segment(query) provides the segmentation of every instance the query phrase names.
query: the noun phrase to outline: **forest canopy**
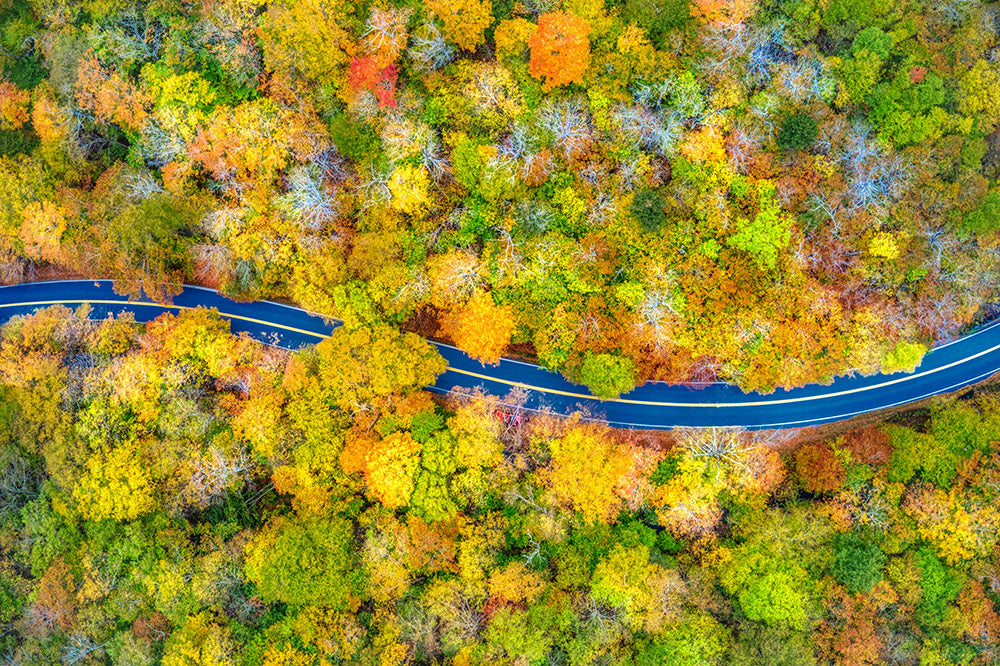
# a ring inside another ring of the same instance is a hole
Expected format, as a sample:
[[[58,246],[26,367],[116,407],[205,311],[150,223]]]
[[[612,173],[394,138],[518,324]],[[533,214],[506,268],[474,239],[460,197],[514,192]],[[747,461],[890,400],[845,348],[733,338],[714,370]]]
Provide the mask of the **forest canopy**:
[[[235,299],[285,298],[330,316],[404,328],[448,340],[488,363],[516,352],[610,397],[644,380],[728,381],[760,391],[826,380],[839,373],[911,370],[927,347],[960,331],[996,293],[1000,158],[1000,73],[996,5],[977,0],[528,0],[464,0],[121,2],[94,0],[0,0],[0,280],[10,284],[44,272],[116,279],[120,291],[169,299],[184,281],[216,287]]]
[[[321,343],[291,352],[234,334],[216,312],[197,308],[144,323],[55,306],[0,326],[0,663],[9,666],[988,666],[1000,662],[1000,397],[989,386],[869,425],[818,432],[748,432],[735,428],[617,431],[586,416],[527,410],[524,394],[433,396],[425,390],[447,367],[428,337],[448,341],[488,365],[516,354],[612,399],[644,381],[728,382],[759,391],[831,380],[836,374],[911,371],[928,349],[985,315],[997,295],[1000,226],[1000,7],[980,0],[153,0],[0,0],[0,284],[69,277],[113,279],[119,293],[168,301],[187,283],[211,287],[236,300],[278,299],[344,322]]]
[[[441,371],[441,359],[428,343],[385,326],[375,337],[342,328],[318,346],[291,353],[229,334],[227,322],[202,309],[138,325],[128,317],[91,321],[89,311],[58,306],[0,327],[0,656],[11,666],[405,666],[674,666],[986,666],[997,663],[1000,630],[1000,401],[994,388],[962,401],[941,401],[889,422],[823,438],[802,433],[696,429],[659,433],[616,431],[588,420],[528,412],[516,396],[470,395],[437,402],[419,388]]]

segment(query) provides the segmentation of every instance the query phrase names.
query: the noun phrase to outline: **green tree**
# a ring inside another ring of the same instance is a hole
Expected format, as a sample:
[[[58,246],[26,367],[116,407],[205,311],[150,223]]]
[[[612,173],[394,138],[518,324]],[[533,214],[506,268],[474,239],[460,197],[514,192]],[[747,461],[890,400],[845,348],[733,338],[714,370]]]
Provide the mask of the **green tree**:
[[[946,609],[949,603],[956,599],[964,583],[964,576],[945,566],[930,548],[924,548],[916,553],[916,562],[920,572],[920,586],[922,594],[916,608],[915,617],[918,623],[926,629],[936,628],[944,619]]]
[[[634,388],[636,384],[636,372],[634,363],[631,359],[613,354],[596,354],[589,351],[585,354],[581,370],[581,382],[595,395],[603,399],[616,398],[621,394]]]
[[[504,608],[494,614],[485,633],[485,638],[488,646],[503,652],[512,663],[542,664],[555,638],[556,619],[553,612],[539,604],[533,604],[527,610]]]
[[[413,492],[410,499],[410,505],[413,512],[429,521],[438,521],[447,519],[457,513],[459,509],[450,490],[450,482],[457,469],[454,453],[454,437],[449,431],[439,431],[431,436],[423,446],[420,456],[420,467],[416,473]]]
[[[817,129],[816,123],[809,114],[799,113],[788,116],[783,123],[778,135],[777,141],[780,148],[787,150],[792,149],[805,149],[810,148],[815,140]]]
[[[708,613],[689,614],[681,623],[672,626],[654,640],[650,646],[640,651],[636,659],[637,666],[658,666],[664,664],[675,666],[709,666],[726,663],[723,657],[727,650],[730,640],[730,631]]]
[[[966,230],[981,235],[988,235],[1000,229],[1000,191],[994,190],[986,194],[976,207],[964,215],[962,219],[962,227]]]
[[[293,517],[275,517],[253,540],[247,547],[246,571],[248,579],[255,584],[261,598],[270,602],[278,601],[297,606],[307,605],[322,606],[340,610],[352,609],[356,606],[364,584],[365,576],[357,561],[358,552],[354,537],[354,527],[351,521],[342,517],[314,517],[305,519]]]
[[[771,182],[761,181],[757,186],[757,213],[750,219],[741,217],[736,220],[737,231],[727,239],[727,244],[750,255],[760,270],[774,270],[777,264],[779,251],[790,243],[792,219],[790,215],[781,209],[775,198],[775,187]]]
[[[720,579],[723,586],[736,600],[742,613],[750,620],[759,621],[771,626],[801,630],[806,624],[811,605],[811,583],[807,572],[799,562],[768,551],[770,547],[779,545],[752,541],[733,549],[731,560],[721,566]]]
[[[900,341],[883,357],[881,369],[883,373],[906,372],[912,372],[919,364],[927,351],[927,347],[923,344]]]
[[[659,44],[670,30],[683,26],[690,19],[689,0],[625,0],[621,10],[622,19],[626,23],[634,23],[645,30],[651,39]]]
[[[732,645],[726,661],[729,666],[815,666],[817,662],[814,646],[808,634],[754,623],[742,623],[738,635]]]
[[[591,582],[591,594],[598,603],[621,610],[624,615],[625,622],[635,629],[642,626],[647,613],[653,609],[652,589],[649,581],[659,568],[649,562],[650,551],[647,546],[639,545],[627,547],[618,543],[595,567]]]
[[[853,534],[847,534],[839,537],[835,542],[834,550],[835,558],[833,565],[833,574],[839,581],[853,593],[866,592],[873,586],[882,580],[882,570],[887,560],[886,556],[876,545]]]
[[[106,224],[94,228],[98,241],[96,270],[103,276],[116,278],[115,289],[125,294],[138,297],[143,293],[156,299],[165,299],[179,292],[191,263],[189,236],[186,232],[190,224],[200,216],[201,208],[195,201],[165,193],[156,193],[133,205],[127,205]]]
[[[648,232],[656,232],[666,223],[667,219],[665,212],[665,203],[663,199],[655,190],[645,189],[635,194],[630,209],[633,218],[637,220],[642,228]]]

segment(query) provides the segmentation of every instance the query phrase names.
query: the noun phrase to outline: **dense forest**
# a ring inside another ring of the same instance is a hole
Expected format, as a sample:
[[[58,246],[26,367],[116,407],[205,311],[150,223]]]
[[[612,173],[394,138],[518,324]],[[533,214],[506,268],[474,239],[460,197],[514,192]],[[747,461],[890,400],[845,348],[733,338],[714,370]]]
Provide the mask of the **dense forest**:
[[[235,0],[120,2],[105,0],[0,0],[0,278],[6,282],[67,273],[119,279],[121,290],[169,298],[183,280],[217,287],[235,298],[286,298],[325,314],[376,321],[447,339],[487,362],[517,352],[611,397],[645,379],[731,382],[762,390],[826,380],[841,372],[910,369],[930,344],[958,333],[996,293],[1000,158],[1000,74],[997,6],[977,0],[389,0]]]
[[[760,391],[827,380],[840,373],[911,371],[929,348],[985,315],[1000,286],[1000,6],[976,0],[109,0],[0,0],[0,284],[76,276],[114,279],[120,292],[168,301],[186,282],[212,287],[235,299],[280,299],[344,321],[328,340],[292,353],[235,335],[216,313],[197,309],[143,323],[56,306],[0,326],[0,665],[13,666],[984,666],[1000,663],[1000,392],[990,386],[851,430],[756,432],[730,428],[640,432],[524,408],[523,394],[433,396],[424,390],[446,367],[427,337],[446,340],[489,364],[508,354],[531,359],[610,399],[646,380],[731,383]]]
[[[442,360],[427,342],[389,327],[342,327],[326,342],[292,354],[229,335],[227,324],[203,309],[138,325],[128,319],[94,321],[60,306],[8,323],[0,332],[0,657],[10,666],[316,666],[355,665],[520,666],[939,666],[1000,664],[1000,400],[988,391],[961,402],[940,402],[890,423],[820,440],[787,433],[696,430],[641,434],[520,410],[516,401],[474,395],[436,404],[421,387],[442,371]]]

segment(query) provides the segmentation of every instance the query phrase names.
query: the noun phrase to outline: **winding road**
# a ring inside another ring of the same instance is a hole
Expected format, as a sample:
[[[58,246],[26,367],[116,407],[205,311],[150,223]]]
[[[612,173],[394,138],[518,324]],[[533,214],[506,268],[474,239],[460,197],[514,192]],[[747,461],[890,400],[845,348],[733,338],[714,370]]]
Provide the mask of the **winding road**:
[[[752,429],[792,428],[831,422],[945,393],[985,380],[1000,370],[1000,320],[931,350],[914,373],[840,377],[828,385],[814,385],[767,394],[745,393],[731,385],[720,383],[699,387],[649,382],[614,400],[598,400],[585,389],[533,364],[505,359],[497,366],[485,366],[450,345],[433,342],[449,366],[429,390],[440,393],[479,387],[494,395],[505,396],[516,386],[527,390],[527,407],[569,414],[576,411],[614,426],[647,429],[665,429],[682,426],[740,426]],[[201,307],[217,309],[236,333],[245,333],[265,343],[293,350],[328,337],[337,324],[298,308],[267,301],[248,303],[234,302],[209,289],[188,286],[168,305],[145,300],[130,300],[114,293],[111,281],[76,280],[28,283],[0,288],[0,321],[56,304],[74,307],[87,303],[93,307],[91,318],[130,312],[142,323],[165,313]]]

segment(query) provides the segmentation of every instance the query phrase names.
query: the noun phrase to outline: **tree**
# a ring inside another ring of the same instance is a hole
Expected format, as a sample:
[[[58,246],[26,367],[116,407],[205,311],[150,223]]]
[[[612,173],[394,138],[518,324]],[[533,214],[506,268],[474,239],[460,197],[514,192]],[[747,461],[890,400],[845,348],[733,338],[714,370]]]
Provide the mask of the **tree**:
[[[578,425],[573,427],[563,436],[550,442],[552,461],[543,476],[557,499],[583,514],[584,518],[589,521],[611,522],[620,510],[621,502],[615,491],[616,486],[633,463],[622,448],[611,440],[607,433],[595,427]]]
[[[808,114],[801,113],[788,116],[783,123],[777,139],[778,145],[785,150],[794,149],[806,149],[811,147],[815,139],[817,131],[816,122]]]
[[[30,92],[19,88],[11,82],[0,80],[0,130],[20,130],[29,119],[28,111],[30,100]]]
[[[142,128],[147,118],[150,101],[147,96],[117,72],[109,69],[100,64],[96,57],[92,56],[80,62],[76,83],[76,97],[82,107],[92,112],[99,122],[114,124],[136,132]]]
[[[57,630],[67,630],[73,626],[77,612],[74,601],[75,583],[71,570],[63,558],[56,558],[47,568],[39,580],[36,588],[34,604],[29,608],[29,629],[34,633],[44,635]]]
[[[429,521],[439,521],[446,520],[456,514],[459,509],[451,489],[452,478],[455,474],[458,466],[455,454],[455,440],[452,434],[446,431],[439,431],[430,436],[420,453],[420,465],[416,473],[413,491],[410,501],[413,513],[422,517]]]
[[[530,51],[529,71],[533,77],[541,79],[543,90],[547,92],[559,86],[571,83],[581,83],[584,74],[590,65],[590,44],[587,36],[591,30],[586,20],[575,15],[561,12],[543,14],[539,17],[537,29],[528,39]]]
[[[636,384],[636,374],[634,362],[629,358],[613,354],[596,354],[586,351],[580,373],[580,378],[583,384],[595,395],[603,399],[617,398],[621,394],[634,388]]]
[[[852,534],[847,534],[839,536],[835,543],[835,559],[832,570],[835,577],[852,593],[867,592],[876,584],[882,580],[882,570],[887,560],[886,555],[874,544]]]
[[[920,363],[923,357],[928,350],[924,344],[901,341],[883,356],[881,371],[887,374],[897,372],[913,372]]]
[[[651,583],[660,568],[649,561],[650,551],[645,545],[636,545],[629,547],[617,543],[608,554],[604,556],[594,569],[590,585],[591,594],[597,603],[613,608],[619,609],[624,613],[626,622],[635,629],[642,627],[647,613],[651,612],[655,606]]]
[[[173,632],[165,644],[162,662],[164,666],[229,666],[235,662],[231,657],[233,645],[229,630],[216,622],[209,612],[190,616],[179,629]]]
[[[537,26],[522,18],[515,18],[501,21],[496,28],[494,35],[498,58],[502,60],[509,58],[521,58],[527,53],[529,40]]]
[[[749,622],[741,624],[740,631],[733,643],[727,658],[727,663],[734,666],[816,666],[815,647],[806,633],[775,628]]]
[[[371,494],[389,509],[395,509],[407,505],[414,490],[414,479],[420,460],[421,444],[413,439],[408,432],[395,432],[378,441],[367,454],[365,464],[365,479]]]
[[[957,96],[958,111],[969,118],[974,118],[978,126],[982,128],[984,132],[990,132],[1000,121],[1000,76],[995,65],[979,59],[959,80]]]
[[[193,163],[204,168],[214,180],[227,187],[241,190],[247,186],[270,187],[280,172],[294,161],[304,162],[306,156],[315,152],[317,148],[316,138],[322,130],[318,118],[277,104],[268,97],[243,103],[234,107],[218,106],[198,130],[187,146],[187,153]]]
[[[443,33],[446,38],[453,42],[461,49],[467,51],[474,51],[484,40],[484,34],[493,22],[492,9],[492,3],[488,0],[424,0],[427,9],[439,19],[443,26]]]
[[[980,235],[988,235],[996,232],[1000,226],[1000,191],[993,190],[986,194],[976,207],[967,213],[962,220],[962,226],[967,230]]]
[[[637,220],[642,228],[648,232],[655,233],[666,223],[665,202],[655,190],[646,189],[640,191],[634,195],[630,210],[633,218]]]
[[[380,62],[387,63],[395,62],[403,52],[409,40],[408,24],[411,14],[410,9],[389,9],[378,7],[372,7],[366,24],[363,43],[363,51],[378,58]]]
[[[492,615],[485,639],[490,648],[498,648],[510,659],[523,660],[527,663],[541,663],[554,645],[557,618],[549,606],[542,604],[532,604],[525,610],[507,607],[501,608]]]
[[[92,455],[86,464],[85,474],[73,491],[73,495],[81,512],[86,519],[95,521],[110,519],[121,521],[135,519],[155,509],[157,505],[156,492],[146,463],[142,460],[138,446],[118,446],[107,452]]]
[[[763,622],[771,626],[801,630],[805,627],[811,603],[808,574],[800,563],[777,557],[765,550],[765,545],[750,542],[733,549],[731,559],[723,564],[720,571],[720,580],[725,589],[735,597],[743,614],[751,620]]]
[[[339,516],[329,517],[317,516],[308,518],[276,517],[247,545],[246,573],[249,580],[255,584],[259,595],[268,602],[282,602],[297,606],[310,605],[327,607],[337,610],[351,610],[355,608],[366,577],[357,562],[357,551],[354,545],[354,525],[347,519]]]
[[[20,230],[24,223],[25,212],[32,213],[31,205],[53,200],[55,196],[53,179],[49,171],[39,159],[23,156],[16,158],[0,156],[0,180],[5,184],[0,190],[0,248],[9,252],[18,248],[20,241]]]
[[[269,4],[265,13],[260,19],[260,32],[265,65],[273,72],[286,76],[301,76],[321,84],[328,84],[338,80],[343,68],[355,54],[355,43],[347,27],[354,5],[333,0],[312,0],[305,2],[287,0]]]
[[[748,253],[761,271],[773,270],[777,264],[779,251],[787,246],[791,239],[792,218],[781,208],[774,198],[776,190],[773,184],[763,181],[756,186],[758,211],[751,219],[739,217],[736,221],[737,232],[728,237],[727,242],[730,246]]]
[[[164,300],[179,292],[191,260],[188,241],[182,233],[199,214],[202,209],[198,202],[165,193],[156,193],[136,204],[127,204],[112,219],[93,229],[98,245],[95,268],[103,275],[115,278],[115,289],[122,293],[134,296],[146,295],[157,299]]]
[[[477,292],[468,302],[456,308],[451,316],[447,316],[442,319],[441,332],[450,337],[461,350],[485,363],[496,365],[508,347],[516,326],[514,309],[509,305],[497,305],[492,295],[487,292]]]
[[[426,171],[422,166],[415,166],[401,165],[394,169],[388,183],[388,188],[392,195],[391,201],[393,207],[401,212],[411,215],[417,215],[425,211],[429,201],[429,192],[430,180]]]
[[[445,362],[429,343],[412,333],[401,333],[386,325],[372,325],[365,328],[349,329],[345,327],[338,328],[330,337],[317,345],[314,357],[308,359],[315,364],[315,369],[323,390],[332,404],[347,411],[362,410],[396,394],[406,394],[432,384],[446,366]]]
[[[30,259],[56,263],[64,258],[61,245],[61,238],[67,227],[67,211],[63,207],[48,201],[30,203],[24,210],[20,234],[20,238],[24,245],[24,253]]]
[[[730,631],[708,613],[695,613],[685,618],[683,622],[668,629],[654,640],[653,644],[640,652],[636,661],[637,666],[654,666],[662,664],[670,664],[680,666],[709,666],[727,663],[723,658],[730,642]]]
[[[803,445],[796,450],[794,456],[796,470],[804,488],[809,492],[818,493],[825,493],[839,489],[843,484],[846,478],[846,471],[843,464],[834,452],[831,446],[825,443]]]
[[[380,107],[396,107],[395,89],[398,73],[398,68],[395,64],[384,65],[377,57],[372,56],[368,57],[356,57],[351,62],[348,75],[348,82],[358,90],[372,92],[378,101]]]
[[[683,26],[689,19],[689,0],[626,0],[622,8],[622,19],[627,22],[634,23],[646,30],[653,42],[659,44],[669,30]]]

